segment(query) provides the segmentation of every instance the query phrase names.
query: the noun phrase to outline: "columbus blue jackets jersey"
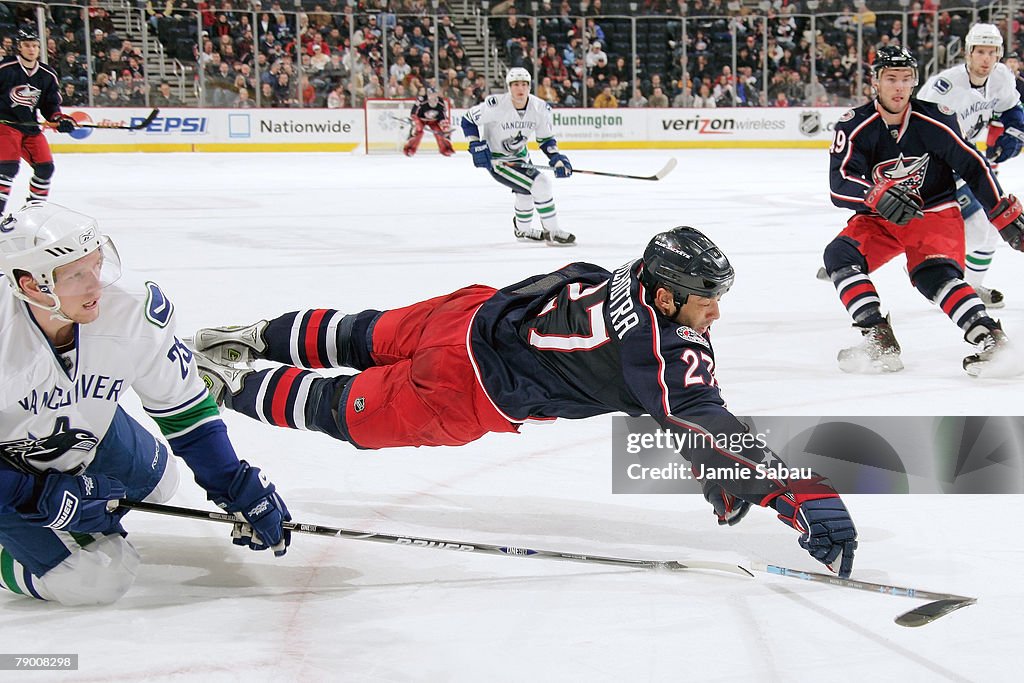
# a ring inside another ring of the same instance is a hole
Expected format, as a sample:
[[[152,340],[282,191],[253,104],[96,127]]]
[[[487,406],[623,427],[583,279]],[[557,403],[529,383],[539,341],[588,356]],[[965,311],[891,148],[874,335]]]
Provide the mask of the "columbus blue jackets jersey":
[[[478,378],[495,407],[511,422],[560,418],[580,418],[620,411],[632,416],[650,415],[666,428],[718,435],[745,435],[747,428],[726,409],[715,374],[715,357],[709,336],[669,320],[654,309],[639,278],[641,260],[625,264],[613,273],[589,263],[574,263],[552,273],[533,277],[499,291],[476,312],[470,331],[470,350]],[[694,449],[684,455],[692,462],[718,467],[737,463],[753,468],[759,463],[780,462],[770,450],[750,446],[727,452],[716,448]],[[731,482],[726,490],[759,505],[780,491],[781,483],[771,479],[760,479],[740,484]]]
[[[36,110],[40,111],[45,119],[49,120],[60,111],[61,100],[59,82],[56,72],[47,65],[40,62],[30,72],[23,67],[17,57],[11,57],[0,61],[0,120],[7,122],[18,122],[13,126],[25,133],[37,133],[41,130],[38,124]]]
[[[873,102],[846,112],[837,124],[831,151],[830,187],[832,203],[864,214],[872,212],[864,203],[864,196],[880,179],[905,178],[900,183],[921,197],[925,211],[936,211],[956,206],[954,172],[966,182],[986,211],[990,211],[1003,193],[988,163],[972,144],[963,139],[955,113],[944,106],[912,99],[901,123],[892,127],[884,121]]]
[[[427,96],[420,96],[413,105],[411,111],[411,117],[418,118],[424,122],[432,122],[443,123],[448,121],[449,114],[444,100],[439,98],[436,105],[430,105]]]

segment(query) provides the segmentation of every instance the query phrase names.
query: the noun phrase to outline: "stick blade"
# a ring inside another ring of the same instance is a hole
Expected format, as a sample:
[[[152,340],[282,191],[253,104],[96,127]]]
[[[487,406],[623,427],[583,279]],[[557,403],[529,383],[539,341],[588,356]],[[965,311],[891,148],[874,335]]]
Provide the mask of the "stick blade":
[[[753,573],[740,565],[722,562],[706,561],[665,561],[661,566],[671,571],[698,570],[703,570],[718,571],[735,574],[747,577],[754,577]]]
[[[944,599],[931,602],[911,610],[895,618],[896,624],[906,627],[918,627],[926,625],[958,609],[975,604],[978,601],[974,598],[959,598],[957,599]]]
[[[661,180],[674,170],[677,164],[677,161],[673,156],[659,172],[655,174],[654,178],[657,180]]]

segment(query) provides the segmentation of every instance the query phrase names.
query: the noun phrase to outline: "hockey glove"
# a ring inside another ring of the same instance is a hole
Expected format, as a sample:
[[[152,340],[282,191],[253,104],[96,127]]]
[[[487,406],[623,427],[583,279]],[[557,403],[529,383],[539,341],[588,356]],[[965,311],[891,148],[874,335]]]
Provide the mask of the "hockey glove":
[[[472,141],[469,145],[469,152],[471,153],[473,161],[475,167],[491,169],[492,165],[492,154],[486,142],[482,141]]]
[[[56,128],[58,132],[68,134],[77,129],[77,123],[72,117],[64,114],[58,113],[51,118],[51,121],[56,124]]]
[[[559,152],[549,157],[549,164],[554,170],[555,176],[558,178],[566,178],[571,176],[573,171],[572,167],[567,157]]]
[[[842,578],[849,578],[852,570],[855,550],[858,546],[856,529],[848,511],[838,494],[822,477],[792,484],[788,490],[774,499],[771,504],[777,512],[779,519],[802,534],[797,541],[808,553]]]
[[[886,220],[901,226],[906,225],[911,219],[923,217],[921,200],[906,188],[898,184],[901,179],[890,179],[877,183],[867,194],[864,199],[865,205],[880,215]]]
[[[750,503],[727,492],[716,482],[704,479],[700,480],[705,499],[713,506],[719,525],[734,525],[740,522],[750,508]]]
[[[213,498],[216,504],[227,511],[233,513],[241,520],[233,527],[231,542],[257,550],[273,549],[275,556],[284,556],[291,539],[291,530],[282,528],[283,522],[292,520],[285,503],[276,492],[276,488],[257,467],[253,467],[243,460],[229,487],[226,498]]]
[[[57,530],[90,534],[95,533],[124,533],[119,521],[127,511],[116,508],[112,511],[107,510],[108,502],[121,500],[127,491],[119,480],[99,474],[69,475],[50,469],[43,481],[41,491],[28,510],[19,510],[21,517],[28,523]]]
[[[1022,217],[1022,204],[1013,194],[1001,198],[989,214],[989,220],[998,231],[1001,237],[1015,250],[1024,251],[1022,247],[1022,236],[1024,236],[1024,217]]]

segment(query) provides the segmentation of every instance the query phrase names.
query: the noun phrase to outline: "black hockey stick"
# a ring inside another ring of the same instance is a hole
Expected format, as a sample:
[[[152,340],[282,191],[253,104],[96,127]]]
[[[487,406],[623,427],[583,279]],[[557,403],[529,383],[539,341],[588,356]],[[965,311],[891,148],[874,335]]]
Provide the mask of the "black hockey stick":
[[[761,563],[751,563],[754,570],[782,576],[871,592],[913,598],[918,598],[932,601],[901,614],[894,618],[896,624],[907,627],[919,627],[930,623],[958,609],[975,604],[978,599],[954,594],[940,593],[898,586],[839,578],[831,575],[809,572]]]
[[[609,177],[650,181],[657,181],[662,179],[668,175],[677,165],[677,159],[671,158],[656,174],[646,176],[580,169],[573,167],[573,173],[577,173]],[[513,168],[518,167],[535,169],[553,171],[553,167],[531,164],[533,163],[519,162],[512,160],[501,160],[500,163]]]
[[[126,125],[109,123],[98,123],[76,122],[76,128],[82,128],[110,129],[136,131],[147,128],[155,119],[159,113],[159,108],[154,108],[147,116],[147,117],[138,123]],[[48,121],[32,123],[4,120],[0,120],[0,124],[13,125],[11,126],[24,125],[35,125],[52,129],[56,129],[58,124],[56,122]]]
[[[285,522],[283,527],[295,532],[399,545],[446,549],[483,554],[539,558],[637,568],[675,571],[700,569],[726,572],[749,577],[754,576],[750,571],[736,564],[708,561],[667,561],[619,558],[508,546],[504,546],[401,535],[394,535],[329,527],[313,524]],[[232,514],[135,501],[122,500],[110,502],[120,508],[138,510],[160,514],[236,524],[241,521]]]

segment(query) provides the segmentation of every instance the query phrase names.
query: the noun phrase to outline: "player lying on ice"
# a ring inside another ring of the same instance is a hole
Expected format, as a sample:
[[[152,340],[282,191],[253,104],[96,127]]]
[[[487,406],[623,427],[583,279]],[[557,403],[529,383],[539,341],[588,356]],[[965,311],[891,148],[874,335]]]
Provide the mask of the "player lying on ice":
[[[719,300],[733,284],[734,270],[725,255],[699,230],[683,226],[655,236],[641,257],[611,272],[588,263],[575,263],[498,290],[478,285],[392,311],[367,310],[350,316],[327,308],[295,312],[244,327],[199,329],[194,339],[198,366],[212,391],[230,409],[277,426],[322,432],[365,449],[410,446],[464,445],[490,432],[516,432],[526,420],[578,419],[606,413],[649,414],[666,427],[680,432],[738,436],[747,430],[726,408],[717,384],[709,327],[720,317]],[[817,559],[849,577],[857,544],[855,527],[842,500],[828,481],[818,476],[803,481],[759,478],[701,482],[721,524],[736,524],[753,504],[775,509],[780,519],[800,532],[799,544]],[[784,465],[772,451],[751,446],[729,451],[710,447],[686,453],[695,470],[723,467],[755,469],[759,464]],[[360,373],[329,378],[301,368],[352,367]],[[284,365],[256,371],[244,364],[258,358]]]
[[[15,594],[70,605],[106,604],[118,600],[132,585],[141,559],[120,523],[125,511],[108,509],[107,502],[124,498],[160,503],[172,497],[180,480],[175,460],[165,446],[119,406],[120,397],[132,388],[176,455],[183,459],[211,500],[240,518],[232,533],[236,543],[284,556],[291,534],[281,524],[290,518],[285,504],[260,469],[237,459],[216,405],[199,376],[190,351],[175,335],[174,307],[155,283],[133,286],[121,282],[118,252],[93,218],[56,205],[35,203],[9,215],[0,224],[0,263],[6,284],[0,284],[0,369],[0,586]]]

